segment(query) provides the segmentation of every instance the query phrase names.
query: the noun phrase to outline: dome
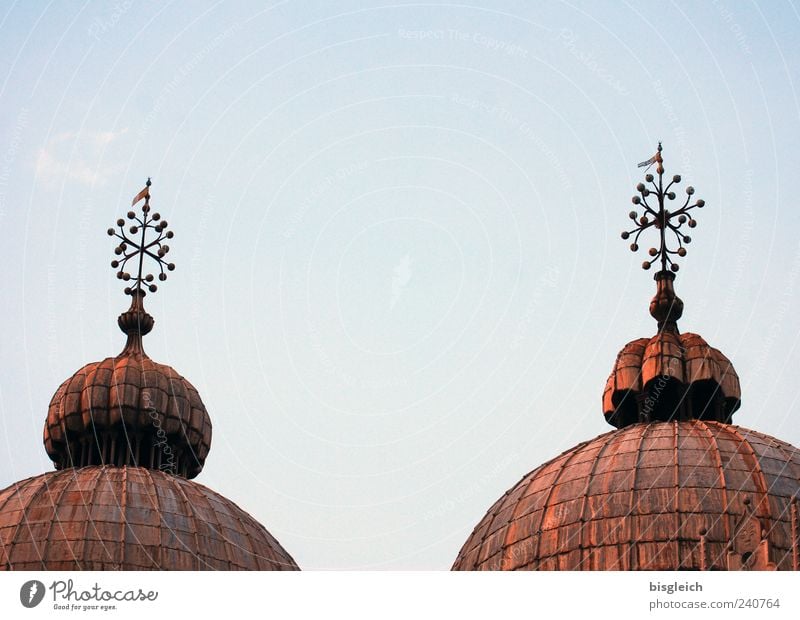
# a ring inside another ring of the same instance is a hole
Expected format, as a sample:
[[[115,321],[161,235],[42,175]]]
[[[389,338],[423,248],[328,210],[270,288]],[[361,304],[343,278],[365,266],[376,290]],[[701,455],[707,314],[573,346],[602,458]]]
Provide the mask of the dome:
[[[460,570],[800,570],[800,452],[790,444],[761,433],[732,425],[732,415],[741,407],[740,380],[729,359],[697,334],[680,332],[677,324],[685,307],[672,286],[679,267],[674,257],[684,257],[691,238],[681,229],[698,225],[689,212],[706,204],[702,199],[693,199],[694,189],[687,186],[684,206],[668,209],[665,205],[677,197],[672,188],[682,180],[679,174],[666,182],[660,143],[656,155],[641,166],[657,164],[657,178],[648,173],[631,201],[640,210],[629,213],[634,229],[622,232],[622,239],[632,238],[631,251],[638,252],[640,236],[647,230],[658,231],[659,246],[650,248],[642,267],[647,270],[660,261],[661,269],[655,274],[656,292],[648,307],[659,328],[654,336],[631,341],[619,352],[601,398],[606,421],[618,429],[584,442],[530,472],[490,508],[461,549],[452,568]]]
[[[720,351],[712,347],[698,334],[678,332],[677,321],[682,314],[683,303],[675,294],[673,287],[674,272],[659,272],[656,276],[657,292],[650,304],[651,315],[658,320],[659,330],[654,337],[637,339],[625,345],[618,355],[603,394],[603,413],[609,424],[619,427],[642,421],[677,419],[703,419],[729,422],[741,403],[739,378],[729,359]]]
[[[641,338],[628,343],[619,354],[603,394],[603,413],[610,424],[619,427],[636,422],[643,416],[664,420],[675,415],[674,401],[680,402],[687,419],[696,418],[728,422],[741,403],[739,378],[727,357],[696,334],[664,331],[649,339]],[[672,392],[669,398],[661,398],[662,394]]]
[[[158,213],[150,214],[149,183],[134,199],[134,205],[144,199],[140,214],[128,211],[129,228],[121,217],[108,232],[120,240],[111,264],[120,280],[133,283],[124,290],[131,298],[130,308],[119,316],[118,325],[128,339],[120,355],[86,365],[61,384],[50,402],[44,426],[44,445],[57,470],[18,482],[0,491],[0,570],[208,570],[299,570],[294,561],[262,525],[224,496],[189,480],[200,474],[210,449],[212,432],[210,417],[196,389],[171,367],[154,362],[144,351],[142,338],[154,328],[154,318],[143,309],[144,291],[156,292],[155,275],[145,271],[145,258],[156,261],[161,282],[175,266],[163,260],[169,249],[165,242],[174,236]],[[135,277],[125,270],[129,259],[138,262]]]
[[[171,367],[154,362],[143,350],[142,337],[152,329],[155,320],[143,309],[144,291],[135,291],[130,309],[118,318],[119,327],[129,336],[124,350],[117,356],[86,365],[61,384],[50,403],[44,429],[45,449],[57,468],[98,464],[134,465],[145,464],[156,469],[163,468],[192,479],[201,471],[211,444],[211,420],[196,389]]]
[[[263,526],[231,501],[202,485],[164,472],[137,467],[91,466],[50,472],[15,483],[0,493],[0,569],[35,570],[298,570],[296,563]]]
[[[453,565],[454,570],[655,570],[700,569],[726,570],[766,559],[775,569],[796,570],[792,555],[798,551],[797,499],[800,495],[800,451],[787,443],[761,433],[714,421],[688,420],[632,424],[578,445],[532,471],[495,503],[468,538]]]

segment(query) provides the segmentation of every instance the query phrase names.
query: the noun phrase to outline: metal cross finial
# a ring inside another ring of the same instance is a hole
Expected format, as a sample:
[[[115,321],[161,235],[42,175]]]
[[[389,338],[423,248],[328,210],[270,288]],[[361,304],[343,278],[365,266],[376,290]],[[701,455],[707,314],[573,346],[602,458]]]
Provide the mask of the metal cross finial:
[[[125,293],[131,295],[136,291],[143,291],[146,287],[151,293],[157,290],[153,274],[144,272],[145,255],[156,261],[160,271],[157,278],[161,281],[167,280],[167,272],[175,269],[174,263],[167,263],[164,258],[170,249],[163,241],[174,237],[174,232],[166,230],[168,225],[161,217],[159,213],[150,214],[149,193],[151,182],[149,177],[145,187],[134,199],[132,207],[144,198],[140,216],[133,211],[126,213],[132,224],[125,230],[126,221],[122,218],[117,220],[118,232],[113,228],[108,228],[108,235],[120,238],[120,243],[114,250],[119,259],[111,261],[112,268],[118,269],[117,278],[127,282],[133,280],[133,284],[125,288]],[[134,257],[138,257],[137,271],[135,275],[125,271],[126,264]]]
[[[675,200],[676,194],[670,190],[673,185],[681,182],[681,175],[674,175],[671,181],[665,188],[663,182],[664,168],[661,154],[662,148],[659,141],[657,153],[649,161],[643,162],[638,166],[657,164],[657,184],[652,174],[647,174],[644,180],[653,187],[649,190],[644,183],[639,183],[636,188],[640,195],[634,195],[631,202],[644,210],[641,215],[636,211],[631,211],[629,215],[636,225],[632,230],[622,232],[622,238],[627,239],[635,235],[630,247],[631,251],[637,251],[639,238],[643,231],[652,227],[659,231],[660,245],[649,249],[650,260],[643,261],[642,268],[648,270],[657,260],[661,261],[661,270],[677,272],[680,266],[671,258],[676,255],[684,258],[687,252],[685,246],[691,242],[691,237],[680,230],[685,223],[690,228],[696,227],[696,221],[686,214],[696,207],[701,209],[705,204],[704,200],[698,199],[690,205],[695,190],[691,185],[686,188],[687,197],[682,207],[674,211],[670,211],[665,208],[665,199]],[[678,247],[668,246],[667,231],[674,233]],[[650,195],[655,195],[658,204],[651,206],[647,200]]]

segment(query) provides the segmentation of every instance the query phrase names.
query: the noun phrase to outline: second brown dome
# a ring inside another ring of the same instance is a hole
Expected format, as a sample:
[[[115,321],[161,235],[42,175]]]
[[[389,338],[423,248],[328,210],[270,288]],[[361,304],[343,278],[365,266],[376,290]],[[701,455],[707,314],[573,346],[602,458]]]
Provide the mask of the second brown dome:
[[[630,425],[584,442],[530,472],[493,505],[463,546],[452,569],[458,570],[620,570],[733,569],[747,566],[797,571],[796,557],[799,541],[797,505],[800,494],[800,450],[768,435],[713,421],[689,420]]]

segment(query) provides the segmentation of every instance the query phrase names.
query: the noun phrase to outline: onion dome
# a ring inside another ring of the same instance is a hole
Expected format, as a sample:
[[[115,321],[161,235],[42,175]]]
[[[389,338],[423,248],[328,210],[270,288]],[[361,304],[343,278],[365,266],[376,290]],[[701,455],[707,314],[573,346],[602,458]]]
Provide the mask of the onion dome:
[[[651,338],[640,338],[625,345],[618,355],[603,394],[603,412],[607,421],[614,426],[621,427],[641,421],[679,419],[700,419],[730,422],[741,401],[739,378],[727,356],[712,347],[698,334],[678,332],[677,325],[684,303],[675,295],[673,287],[674,272],[663,271],[656,274],[658,290],[650,305],[651,313],[659,322],[659,332]]]
[[[471,534],[455,561],[454,570],[726,570],[745,567],[797,570],[798,494],[800,487],[800,452],[791,445],[764,434],[721,422],[697,420],[639,423],[601,435],[577,446],[530,472],[495,503]]]
[[[144,200],[140,215],[132,210],[107,233],[120,241],[111,264],[132,300],[129,308],[117,320],[128,341],[120,354],[85,366],[61,384],[50,403],[44,429],[44,445],[57,470],[13,484],[0,492],[0,570],[299,570],[294,561],[265,528],[233,502],[190,480],[200,473],[211,446],[211,419],[195,387],[172,368],[152,361],[144,351],[142,340],[156,323],[142,305],[147,292],[156,293],[155,275],[145,271],[145,259],[156,262],[159,281],[164,281],[175,266],[165,260],[173,234],[159,214],[150,212],[150,180],[134,199],[132,207]],[[134,275],[125,270],[131,259],[135,267]]]
[[[231,501],[204,486],[164,472],[141,467],[88,466],[46,473],[17,483],[0,492],[0,569],[41,570],[298,570],[295,562],[261,524]]]
[[[200,473],[211,445],[211,421],[196,389],[172,368],[152,361],[144,351],[142,339],[152,330],[155,320],[142,306],[146,291],[157,292],[154,273],[145,273],[145,258],[153,259],[159,270],[158,280],[163,281],[175,266],[165,258],[170,249],[166,242],[175,236],[159,213],[150,213],[149,179],[147,186],[136,198],[145,200],[140,217],[133,210],[127,213],[128,225],[124,219],[117,220],[118,231],[111,227],[107,233],[119,240],[111,266],[117,270],[117,278],[131,284],[124,291],[132,298],[130,308],[119,316],[118,325],[127,337],[127,344],[118,356],[84,366],[62,384],[51,400],[44,430],[45,449],[57,468],[96,465],[141,465],[192,478]],[[134,277],[125,270],[132,258],[138,270]]]
[[[154,362],[143,350],[142,337],[152,329],[155,320],[143,309],[144,290],[134,289],[132,295],[131,308],[119,317],[118,324],[128,338],[126,346],[119,355],[86,365],[61,384],[51,401],[44,430],[44,442],[46,450],[58,469],[75,466],[110,464],[121,466],[140,464],[157,469],[162,468],[191,479],[199,474],[210,448],[212,428],[210,418],[196,389],[171,367]]]
[[[619,428],[639,422],[700,419],[730,423],[734,412],[741,406],[740,380],[728,358],[718,350],[712,347],[698,334],[679,332],[678,325],[685,303],[675,294],[674,281],[679,268],[676,258],[687,256],[686,247],[692,240],[683,227],[694,228],[698,225],[691,212],[705,206],[705,200],[694,198],[695,189],[688,185],[683,205],[671,211],[666,206],[677,197],[672,189],[683,180],[676,174],[665,187],[662,148],[659,142],[657,154],[643,165],[657,164],[658,181],[651,173],[645,176],[646,183],[639,183],[632,202],[641,212],[634,210],[628,215],[634,223],[634,229],[622,232],[622,239],[634,238],[629,248],[634,252],[638,251],[640,237],[645,231],[656,230],[659,236],[659,245],[648,250],[650,258],[641,265],[646,270],[660,262],[660,271],[655,274],[656,291],[648,310],[659,326],[656,335],[650,338],[641,338],[628,343],[619,353],[603,394],[603,413],[608,423]]]
[[[675,257],[684,257],[691,239],[681,228],[697,226],[689,212],[706,204],[701,200],[693,201],[694,188],[687,187],[685,204],[671,213],[664,205],[676,197],[671,188],[682,180],[678,174],[665,186],[661,144],[655,156],[639,166],[657,165],[658,180],[648,173],[632,202],[643,211],[630,213],[635,229],[621,233],[624,240],[634,236],[631,250],[637,252],[639,236],[649,228],[659,232],[660,246],[650,248],[644,270],[660,261],[656,292],[649,309],[659,326],[655,336],[631,341],[619,353],[603,394],[603,413],[615,430],[578,445],[530,472],[500,498],[477,525],[454,561],[453,570],[800,570],[800,451],[786,442],[729,423],[741,403],[739,379],[728,358],[695,333],[680,333],[677,324],[684,307],[673,286],[678,266]]]

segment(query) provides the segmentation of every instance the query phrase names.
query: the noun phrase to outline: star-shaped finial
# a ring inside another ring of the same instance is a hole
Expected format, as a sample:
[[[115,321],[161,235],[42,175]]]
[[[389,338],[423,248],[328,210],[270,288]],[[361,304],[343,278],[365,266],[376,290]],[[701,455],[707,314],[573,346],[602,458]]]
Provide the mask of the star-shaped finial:
[[[159,213],[150,214],[149,191],[152,182],[148,179],[145,188],[133,199],[132,207],[143,199],[145,201],[141,208],[141,216],[132,211],[126,213],[130,224],[126,232],[126,221],[122,217],[116,221],[119,231],[112,228],[107,229],[108,235],[117,237],[121,242],[114,250],[119,259],[111,261],[112,268],[118,269],[117,278],[127,282],[133,280],[132,285],[125,287],[125,293],[131,295],[146,288],[151,292],[157,291],[154,273],[145,273],[144,268],[145,255],[154,260],[159,268],[158,278],[161,282],[167,279],[167,272],[175,269],[174,263],[167,263],[164,258],[171,248],[163,241],[173,238],[174,232],[166,230],[168,225],[161,217]],[[127,264],[133,257],[139,257],[135,276],[124,270]]]
[[[682,207],[672,212],[665,208],[665,200],[675,200],[676,194],[671,190],[672,186],[681,182],[681,175],[674,175],[671,181],[665,188],[663,182],[664,167],[661,155],[662,148],[659,142],[657,155],[643,163],[639,166],[657,164],[658,179],[657,184],[652,174],[647,174],[644,180],[653,187],[649,189],[644,183],[639,183],[636,188],[639,194],[632,197],[633,204],[644,209],[641,215],[635,210],[630,212],[629,216],[636,224],[632,230],[622,232],[622,239],[628,239],[635,234],[630,250],[636,252],[639,248],[638,242],[640,235],[649,228],[654,228],[659,231],[660,243],[658,247],[650,247],[649,252],[651,259],[643,262],[642,267],[647,271],[656,261],[661,260],[661,270],[677,272],[680,265],[671,257],[676,256],[684,257],[687,252],[685,245],[691,244],[691,237],[681,230],[684,224],[693,229],[698,223],[687,214],[694,208],[702,208],[705,204],[704,200],[698,199],[690,205],[695,190],[691,185],[686,188],[687,197]],[[669,246],[667,232],[673,233],[678,245]],[[646,199],[654,194],[658,204],[651,206]]]

